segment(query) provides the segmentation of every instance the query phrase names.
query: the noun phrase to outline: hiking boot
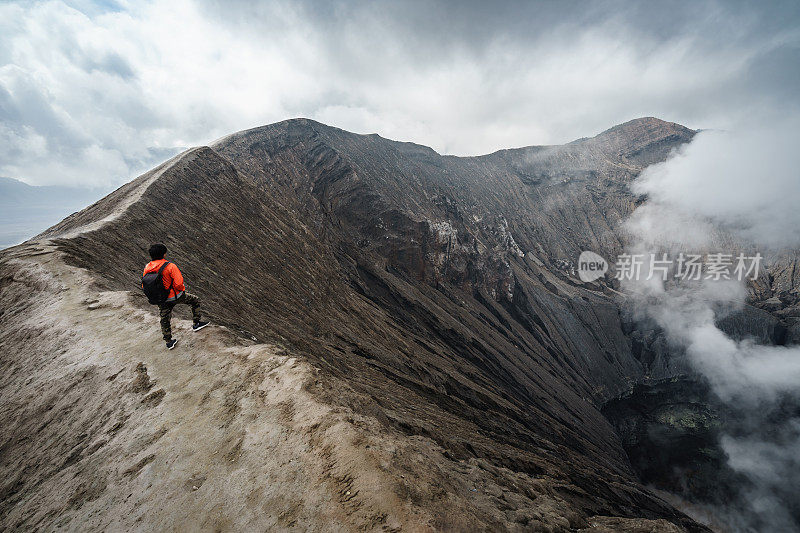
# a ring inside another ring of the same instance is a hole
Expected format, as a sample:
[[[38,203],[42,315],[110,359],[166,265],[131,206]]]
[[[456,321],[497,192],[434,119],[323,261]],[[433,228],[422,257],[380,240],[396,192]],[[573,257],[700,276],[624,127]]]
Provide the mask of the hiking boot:
[[[192,330],[194,331],[198,331],[202,329],[210,324],[210,321],[196,321],[192,326]]]
[[[168,350],[172,350],[175,346],[177,343],[177,339],[173,338],[168,341],[166,341],[166,346]]]

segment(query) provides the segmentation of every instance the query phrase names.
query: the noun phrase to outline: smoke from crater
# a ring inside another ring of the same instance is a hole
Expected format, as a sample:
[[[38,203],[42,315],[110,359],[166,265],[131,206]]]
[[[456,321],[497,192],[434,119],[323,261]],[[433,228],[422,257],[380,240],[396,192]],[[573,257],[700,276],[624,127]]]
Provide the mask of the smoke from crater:
[[[800,345],[779,346],[760,344],[752,338],[734,339],[717,327],[719,319],[743,309],[752,293],[745,281],[728,280],[668,281],[639,279],[624,282],[623,287],[632,297],[637,314],[655,321],[672,344],[685,353],[692,369],[706,378],[715,394],[735,416],[726,423],[720,443],[728,458],[728,465],[748,481],[740,490],[743,507],[724,510],[729,527],[744,531],[794,531],[800,529],[800,499],[796,492],[800,479]],[[796,135],[800,122],[795,116],[780,124],[727,132],[705,131],[667,160],[644,171],[632,186],[634,192],[647,196],[647,201],[626,221],[631,253],[691,252],[702,253],[735,253],[739,250],[756,250],[767,258],[760,272],[762,286],[769,292],[768,262],[800,244],[800,153],[796,146]],[[784,304],[793,306],[791,293]]]

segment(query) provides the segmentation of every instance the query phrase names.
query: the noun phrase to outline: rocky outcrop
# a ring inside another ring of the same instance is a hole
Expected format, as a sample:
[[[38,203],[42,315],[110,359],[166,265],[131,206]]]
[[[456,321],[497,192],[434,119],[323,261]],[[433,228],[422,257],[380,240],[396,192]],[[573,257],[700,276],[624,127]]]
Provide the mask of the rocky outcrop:
[[[776,345],[782,345],[786,343],[787,329],[785,323],[767,311],[751,305],[745,305],[742,309],[725,315],[718,320],[717,326],[730,337],[736,340],[750,339],[759,344]]]
[[[721,508],[731,505],[740,495],[735,487],[742,485],[743,479],[728,466],[726,457],[718,444],[721,430],[725,424],[725,410],[715,399],[704,381],[685,377],[675,378],[639,385],[603,406],[603,412],[613,423],[634,467],[643,480],[675,494],[680,494],[689,500],[709,503]]]

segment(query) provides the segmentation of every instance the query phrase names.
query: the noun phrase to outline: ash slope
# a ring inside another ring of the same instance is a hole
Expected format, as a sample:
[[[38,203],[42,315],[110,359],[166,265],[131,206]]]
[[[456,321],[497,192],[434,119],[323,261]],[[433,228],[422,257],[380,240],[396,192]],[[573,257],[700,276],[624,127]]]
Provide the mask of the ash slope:
[[[607,289],[578,287],[558,270],[586,248],[610,257],[622,247],[616,227],[637,205],[625,187],[646,165],[665,159],[669,151],[692,138],[692,130],[655,119],[640,119],[564,146],[523,148],[470,158],[443,157],[426,147],[349,133],[301,118],[235,134],[212,145],[187,151],[45,232],[39,239],[52,240],[70,263],[87,268],[107,289],[130,290],[141,267],[143,251],[151,241],[163,240],[217,321],[256,340],[279,339],[330,378],[346,382],[353,394],[319,390],[321,400],[379,421],[385,429],[435,442],[449,462],[479,461],[526,477],[526,484],[506,476],[500,486],[511,495],[532,491],[530,480],[546,479],[554,494],[574,509],[572,528],[594,515],[664,518],[695,528],[694,523],[639,486],[619,441],[598,407],[645,377],[669,377],[677,371],[666,360],[639,362],[622,330],[618,308]],[[519,510],[504,497],[497,507]]]
[[[534,530],[595,532],[621,531],[677,533],[681,529],[667,521],[588,515],[558,494],[572,487],[558,479],[515,472],[476,458],[455,462],[431,439],[387,429],[374,417],[319,401],[321,389],[350,399],[357,395],[347,383],[322,373],[276,344],[254,343],[216,325],[192,336],[187,319],[174,324],[182,343],[177,351],[153,350],[161,342],[153,313],[132,304],[127,291],[99,291],[88,271],[69,266],[51,243],[37,242],[17,247],[0,255],[0,298],[4,304],[0,347],[0,413],[4,422],[0,445],[0,527],[9,531],[54,530],[85,531],[179,530],[208,531],[415,531]]]

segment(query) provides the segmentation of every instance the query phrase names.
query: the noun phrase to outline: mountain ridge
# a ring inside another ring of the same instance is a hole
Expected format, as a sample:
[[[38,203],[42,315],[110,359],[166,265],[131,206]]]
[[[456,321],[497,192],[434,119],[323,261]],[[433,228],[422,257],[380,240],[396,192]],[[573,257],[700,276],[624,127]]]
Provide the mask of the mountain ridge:
[[[329,378],[346,382],[353,392],[344,395],[318,390],[320,401],[373,418],[388,430],[432,440],[453,465],[476,460],[504,470],[497,483],[512,495],[532,490],[531,479],[546,478],[549,489],[575,509],[574,527],[599,514],[669,520],[688,528],[703,529],[640,486],[617,436],[598,408],[648,376],[671,377],[683,371],[673,360],[661,359],[644,363],[633,353],[611,286],[584,286],[571,279],[563,265],[585,248],[609,254],[623,247],[614,226],[636,206],[624,186],[647,164],[692,138],[692,130],[644,118],[599,139],[531,156],[529,148],[509,154],[456,158],[370,135],[357,135],[304,120],[291,120],[234,134],[178,155],[32,240],[52,244],[67,263],[87,270],[105,291],[133,290],[146,247],[153,241],[163,241],[216,322],[256,342],[281,342]],[[629,151],[619,150],[620,138],[642,135]],[[513,472],[526,476],[525,489],[514,484]],[[132,295],[134,305],[146,306],[137,289]]]

